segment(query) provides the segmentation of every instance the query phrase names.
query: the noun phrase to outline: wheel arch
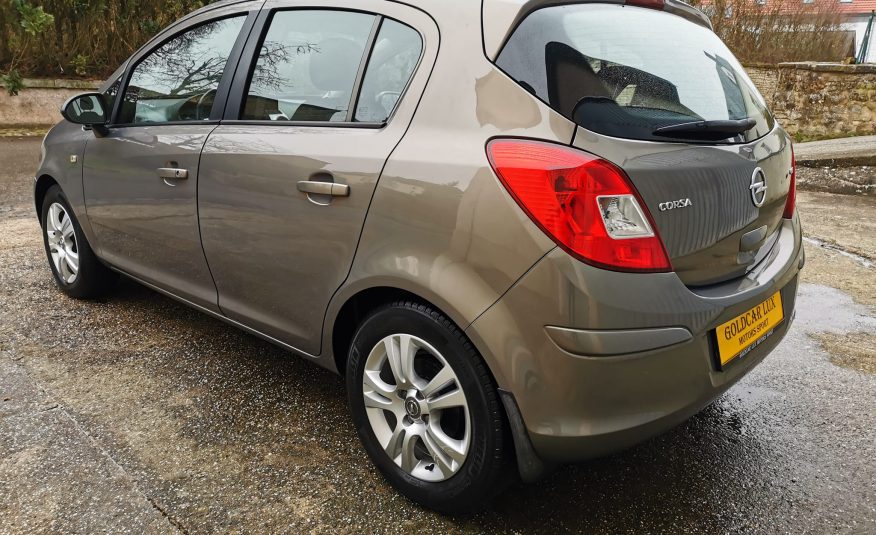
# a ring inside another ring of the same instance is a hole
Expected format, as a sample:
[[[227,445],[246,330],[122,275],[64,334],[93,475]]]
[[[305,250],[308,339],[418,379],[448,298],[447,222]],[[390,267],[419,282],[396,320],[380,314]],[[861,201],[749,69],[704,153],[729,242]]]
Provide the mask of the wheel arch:
[[[351,293],[337,310],[326,343],[330,344],[329,349],[334,366],[341,375],[345,374],[350,345],[357,328],[364,318],[379,307],[401,300],[415,301],[429,307],[445,316],[457,326],[480,355],[501,401],[503,418],[512,439],[511,450],[516,462],[518,473],[524,481],[537,481],[552,471],[553,466],[546,463],[535,453],[513,395],[499,386],[494,372],[475,341],[468,334],[465,329],[466,325],[462,325],[440,307],[415,292],[391,286],[372,286]]]
[[[350,345],[357,328],[368,315],[379,307],[400,300],[409,300],[418,302],[431,307],[445,315],[457,324],[460,329],[465,329],[442,308],[431,301],[412,291],[388,285],[381,285],[362,288],[346,297],[334,316],[330,324],[329,351],[338,374],[344,375]]]
[[[42,174],[37,179],[34,186],[34,198],[35,208],[38,218],[42,218],[42,205],[46,194],[51,187],[55,185],[60,186],[59,182],[55,178],[48,174]]]

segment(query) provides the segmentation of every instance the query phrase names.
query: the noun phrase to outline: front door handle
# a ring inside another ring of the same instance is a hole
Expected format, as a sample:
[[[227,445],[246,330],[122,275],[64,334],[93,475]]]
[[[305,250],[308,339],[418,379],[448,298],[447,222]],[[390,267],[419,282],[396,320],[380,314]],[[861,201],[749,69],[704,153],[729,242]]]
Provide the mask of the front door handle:
[[[169,167],[164,168],[158,168],[157,171],[159,178],[166,179],[188,179],[188,170],[179,168]]]
[[[349,185],[330,182],[315,181],[311,181],[300,181],[296,184],[299,191],[309,194],[316,194],[343,197],[347,197],[350,193],[350,189]]]

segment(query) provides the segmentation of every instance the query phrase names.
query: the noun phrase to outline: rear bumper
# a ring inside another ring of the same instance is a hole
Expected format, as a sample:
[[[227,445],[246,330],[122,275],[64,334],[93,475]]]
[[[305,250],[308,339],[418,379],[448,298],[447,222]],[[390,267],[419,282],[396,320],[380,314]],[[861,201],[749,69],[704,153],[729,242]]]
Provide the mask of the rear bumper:
[[[757,365],[781,341],[793,320],[798,273],[803,260],[799,218],[784,222],[777,242],[769,256],[746,277],[706,288],[689,289],[673,274],[630,274],[602,271],[576,261],[560,250],[554,250],[533,267],[504,297],[470,326],[467,332],[485,356],[501,389],[513,396],[535,454],[546,461],[576,461],[603,455],[632,445],[680,423],[703,408]],[[713,329],[761,302],[780,290],[786,317],[757,348],[719,368]]]

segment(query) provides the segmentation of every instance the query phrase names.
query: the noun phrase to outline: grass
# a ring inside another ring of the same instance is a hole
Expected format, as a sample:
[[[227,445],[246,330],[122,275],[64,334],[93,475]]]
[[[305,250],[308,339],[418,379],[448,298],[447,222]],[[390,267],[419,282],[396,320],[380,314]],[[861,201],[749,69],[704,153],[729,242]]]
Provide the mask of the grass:
[[[53,125],[0,125],[0,138],[17,137],[31,137],[44,136]]]

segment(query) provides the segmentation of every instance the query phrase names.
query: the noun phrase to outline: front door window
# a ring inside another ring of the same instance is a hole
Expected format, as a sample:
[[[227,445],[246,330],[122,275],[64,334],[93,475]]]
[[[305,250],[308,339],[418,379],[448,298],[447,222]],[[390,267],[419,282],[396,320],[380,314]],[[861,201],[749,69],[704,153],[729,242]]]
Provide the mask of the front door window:
[[[133,70],[118,120],[118,124],[149,124],[175,122],[200,121],[209,119],[216,93],[232,48],[246,17],[242,15],[209,22],[191,29],[175,37],[146,56]]]

